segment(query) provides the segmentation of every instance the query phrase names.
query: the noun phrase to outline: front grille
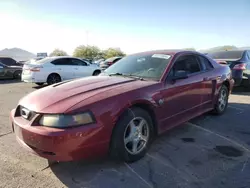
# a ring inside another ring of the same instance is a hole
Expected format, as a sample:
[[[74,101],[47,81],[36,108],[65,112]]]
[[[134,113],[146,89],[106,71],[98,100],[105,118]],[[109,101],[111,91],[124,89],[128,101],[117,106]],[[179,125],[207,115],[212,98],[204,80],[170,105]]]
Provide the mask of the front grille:
[[[18,117],[16,116],[20,116],[25,119],[29,120],[29,121],[33,119],[36,114],[36,113],[22,106],[18,106],[16,110],[15,116]]]

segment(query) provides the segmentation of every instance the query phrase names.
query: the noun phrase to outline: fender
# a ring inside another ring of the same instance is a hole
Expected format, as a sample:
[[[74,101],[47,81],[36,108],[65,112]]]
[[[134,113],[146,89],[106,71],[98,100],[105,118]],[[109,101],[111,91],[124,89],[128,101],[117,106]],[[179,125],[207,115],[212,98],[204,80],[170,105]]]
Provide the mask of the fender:
[[[125,111],[134,106],[146,105],[151,108],[154,112],[155,113],[156,113],[155,108],[158,106],[156,102],[152,99],[153,100],[145,99],[136,99],[138,100],[128,101],[121,105],[122,104],[119,104],[120,106],[118,110],[115,112],[118,112],[114,115],[117,117],[120,117]]]

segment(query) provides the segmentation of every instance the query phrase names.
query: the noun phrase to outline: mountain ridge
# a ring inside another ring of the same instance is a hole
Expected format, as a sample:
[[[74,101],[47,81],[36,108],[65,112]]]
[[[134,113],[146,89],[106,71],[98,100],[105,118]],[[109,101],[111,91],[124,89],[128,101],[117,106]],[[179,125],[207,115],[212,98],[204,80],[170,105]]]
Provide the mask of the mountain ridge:
[[[16,60],[17,61],[25,61],[30,59],[36,57],[36,55],[32,53],[27,51],[20,48],[18,48],[14,47],[16,48],[6,48],[2,50],[0,50],[0,56],[10,57]]]

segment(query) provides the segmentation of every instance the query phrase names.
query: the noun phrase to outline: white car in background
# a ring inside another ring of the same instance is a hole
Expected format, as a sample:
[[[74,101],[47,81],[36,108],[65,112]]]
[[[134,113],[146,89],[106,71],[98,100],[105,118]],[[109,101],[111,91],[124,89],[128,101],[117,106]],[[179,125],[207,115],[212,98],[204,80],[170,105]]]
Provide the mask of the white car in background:
[[[101,72],[100,68],[96,65],[95,64],[91,64],[88,62],[78,58],[71,57],[65,56],[66,57],[58,56],[56,57],[47,57],[43,59],[38,61],[30,62],[29,64],[25,64],[23,67],[22,78],[21,76],[22,81],[27,82],[35,83],[38,85],[42,85],[45,83],[52,84],[60,82],[64,80],[74,79],[89,76],[95,76],[101,73]]]

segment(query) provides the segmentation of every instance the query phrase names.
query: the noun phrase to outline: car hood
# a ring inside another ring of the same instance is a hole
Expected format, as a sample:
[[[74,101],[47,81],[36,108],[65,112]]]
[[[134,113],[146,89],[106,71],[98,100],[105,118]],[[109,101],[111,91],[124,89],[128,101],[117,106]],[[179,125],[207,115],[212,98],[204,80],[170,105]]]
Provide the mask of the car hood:
[[[19,101],[19,105],[23,106],[28,109],[36,112],[43,113],[63,113],[76,104],[85,100],[91,100],[91,97],[95,95],[100,95],[104,93],[109,90],[113,90],[119,87],[119,92],[123,93],[133,88],[135,89],[156,83],[153,81],[143,81],[130,78],[121,77],[115,76],[94,76],[92,77],[86,77],[81,79],[71,80],[66,81],[43,88],[33,92],[27,95]]]

